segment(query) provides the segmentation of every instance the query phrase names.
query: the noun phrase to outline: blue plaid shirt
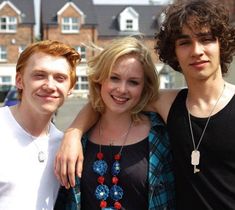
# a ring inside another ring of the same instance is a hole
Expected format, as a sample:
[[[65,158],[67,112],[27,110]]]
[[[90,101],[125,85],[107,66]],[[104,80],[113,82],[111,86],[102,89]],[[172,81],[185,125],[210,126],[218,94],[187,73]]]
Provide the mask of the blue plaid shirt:
[[[174,179],[172,167],[172,156],[170,148],[168,136],[165,125],[161,119],[160,116],[155,113],[145,112],[149,117],[151,121],[151,129],[148,136],[149,144],[149,174],[148,172],[149,190],[148,199],[149,205],[148,210],[175,210],[175,198]],[[55,207],[55,210],[80,210],[80,198],[81,194],[80,189],[79,179],[77,178],[75,187],[69,190],[65,190],[65,188],[61,188],[59,193]],[[86,144],[87,138],[86,134],[83,139]]]

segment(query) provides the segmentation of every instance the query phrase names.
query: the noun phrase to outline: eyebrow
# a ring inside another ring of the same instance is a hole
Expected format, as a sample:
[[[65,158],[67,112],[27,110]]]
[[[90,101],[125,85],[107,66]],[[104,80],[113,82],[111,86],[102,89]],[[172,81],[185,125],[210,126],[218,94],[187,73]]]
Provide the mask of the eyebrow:
[[[203,37],[210,35],[211,37],[212,33],[210,32],[201,32],[194,35],[198,38]],[[191,38],[191,36],[187,34],[179,34],[176,38],[176,40],[181,39],[187,39]]]

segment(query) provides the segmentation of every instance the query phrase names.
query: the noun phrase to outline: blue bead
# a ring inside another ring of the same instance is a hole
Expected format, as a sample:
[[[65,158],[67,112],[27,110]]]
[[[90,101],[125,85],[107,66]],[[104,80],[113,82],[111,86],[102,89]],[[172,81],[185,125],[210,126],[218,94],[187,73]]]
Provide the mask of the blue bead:
[[[115,176],[119,174],[121,169],[120,164],[118,161],[115,161],[112,166],[112,171],[111,171],[113,176]]]
[[[109,194],[109,187],[108,189],[107,185],[99,185],[96,187],[95,194],[96,198],[99,200],[106,200],[108,198]]]
[[[108,166],[106,162],[107,161],[102,160],[98,160],[94,162],[93,165],[93,171],[98,174],[102,176],[107,172]]]
[[[123,190],[120,186],[116,185],[115,185],[111,187],[110,192],[110,197],[114,200],[116,201],[122,199],[123,195]]]

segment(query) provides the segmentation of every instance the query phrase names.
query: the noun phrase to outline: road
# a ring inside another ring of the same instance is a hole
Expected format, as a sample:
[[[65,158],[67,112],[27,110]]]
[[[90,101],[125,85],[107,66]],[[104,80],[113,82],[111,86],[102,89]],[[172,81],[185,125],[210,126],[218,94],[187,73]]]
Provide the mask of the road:
[[[69,126],[76,116],[77,114],[85,103],[87,102],[87,99],[75,97],[71,97],[67,99],[64,104],[60,109],[59,107],[58,113],[55,119],[55,124],[57,127],[58,128],[63,131]]]

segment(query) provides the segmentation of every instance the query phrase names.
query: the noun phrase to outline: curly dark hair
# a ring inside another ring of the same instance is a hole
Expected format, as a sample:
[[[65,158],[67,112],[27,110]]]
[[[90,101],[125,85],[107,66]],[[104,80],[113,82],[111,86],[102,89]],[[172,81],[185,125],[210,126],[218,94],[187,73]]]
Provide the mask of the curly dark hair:
[[[227,73],[229,65],[232,61],[235,50],[235,28],[230,25],[229,18],[229,12],[223,5],[218,2],[213,1],[209,0],[195,0],[189,1],[176,3],[169,6],[165,11],[165,19],[161,27],[159,32],[155,36],[156,42],[155,49],[158,54],[161,61],[171,66],[175,70],[181,72],[181,69],[177,60],[175,52],[175,43],[179,35],[182,34],[182,28],[185,24],[190,27],[188,28],[199,29],[203,27],[208,27],[211,32],[213,37],[218,38],[220,45],[220,58],[222,73],[223,74]]]

